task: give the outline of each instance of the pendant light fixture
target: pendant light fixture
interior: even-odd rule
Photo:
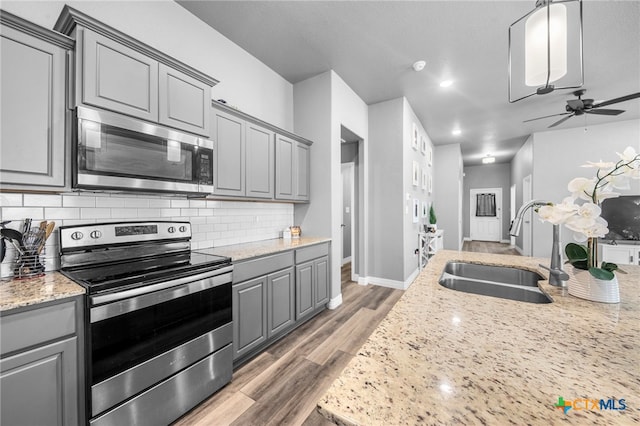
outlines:
[[[536,94],[545,94],[557,89],[581,88],[583,81],[582,40],[582,0],[537,0],[535,8],[512,24],[509,28],[509,99],[512,103]]]

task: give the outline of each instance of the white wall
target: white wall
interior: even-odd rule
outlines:
[[[64,5],[68,5],[89,15],[207,74],[221,82],[212,89],[212,99],[224,99],[241,110],[260,119],[290,131],[293,130],[293,86],[256,58],[171,0],[155,1],[3,1],[1,7],[7,11],[47,28],[52,29]]]
[[[13,220],[8,226],[14,229],[21,229],[24,218],[32,218],[35,224],[42,220],[55,221],[57,228],[47,242],[45,249],[45,257],[47,270],[59,269],[57,227],[71,225],[138,220],[170,220],[189,221],[192,225],[192,248],[205,248],[277,238],[281,230],[293,224],[293,205],[283,203],[215,201],[211,200],[190,200],[183,197],[94,193],[48,194],[28,194],[0,193],[0,220]],[[11,276],[11,263],[16,254],[11,249],[1,266],[0,276]]]
[[[557,202],[570,195],[567,189],[568,182],[575,177],[583,177],[590,178],[595,176],[595,169],[580,167],[588,161],[619,161],[616,152],[621,152],[628,146],[632,146],[640,153],[640,119],[619,122],[585,127],[534,133],[533,138],[533,198]],[[551,253],[552,233],[552,225],[533,220],[533,256],[549,257]],[[640,194],[640,180],[634,180],[630,191],[618,191],[626,194]],[[572,232],[563,227],[562,232],[563,245],[573,240]]]
[[[516,213],[523,203],[523,178],[533,173],[533,136],[529,136],[525,143],[515,155],[511,163],[511,184],[516,184]],[[516,246],[523,250],[523,237],[521,232],[519,236],[516,237]]]
[[[434,207],[437,218],[438,229],[444,230],[444,249],[460,250],[462,241],[462,175],[463,171],[461,149],[459,144],[434,146]]]

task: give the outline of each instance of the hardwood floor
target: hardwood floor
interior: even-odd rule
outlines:
[[[342,268],[342,290],[343,304],[335,310],[325,310],[234,372],[232,381],[228,385],[178,420],[173,426],[236,425],[294,425],[317,426],[331,424],[315,411],[316,402],[330,386],[384,317],[402,295],[404,291],[375,286],[361,286],[349,280],[351,275],[349,263]]]
[[[520,255],[520,253],[516,249],[511,247],[508,243],[502,243],[483,241],[464,241],[462,251],[478,252],[495,254]]]

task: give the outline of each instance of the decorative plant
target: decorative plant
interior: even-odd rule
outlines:
[[[433,204],[430,205],[429,214],[429,222],[431,225],[435,225],[437,223],[437,219],[433,205]]]
[[[640,156],[633,147],[627,147],[623,153],[617,153],[620,158],[617,162],[589,162],[581,167],[597,168],[596,176],[590,179],[581,177],[575,178],[569,182],[568,188],[572,195],[566,198],[559,204],[553,204],[542,206],[537,211],[542,221],[546,221],[555,224],[563,224],[574,232],[574,239],[578,242],[587,242],[586,246],[569,242],[565,249],[568,260],[575,268],[588,270],[596,278],[604,280],[610,280],[614,278],[613,272],[618,268],[616,264],[604,262],[598,268],[597,237],[604,237],[609,231],[607,222],[600,216],[601,212],[600,203],[605,199],[620,196],[613,189],[630,189],[629,179],[640,179]],[[583,204],[577,205],[575,200],[583,200]]]

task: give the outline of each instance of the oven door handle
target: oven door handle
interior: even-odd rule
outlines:
[[[217,274],[212,276],[210,272],[178,279],[112,294],[91,297],[92,304],[110,302],[110,303],[90,308],[90,319],[92,323],[138,310],[184,296],[226,284],[232,284],[232,267],[216,270]]]

